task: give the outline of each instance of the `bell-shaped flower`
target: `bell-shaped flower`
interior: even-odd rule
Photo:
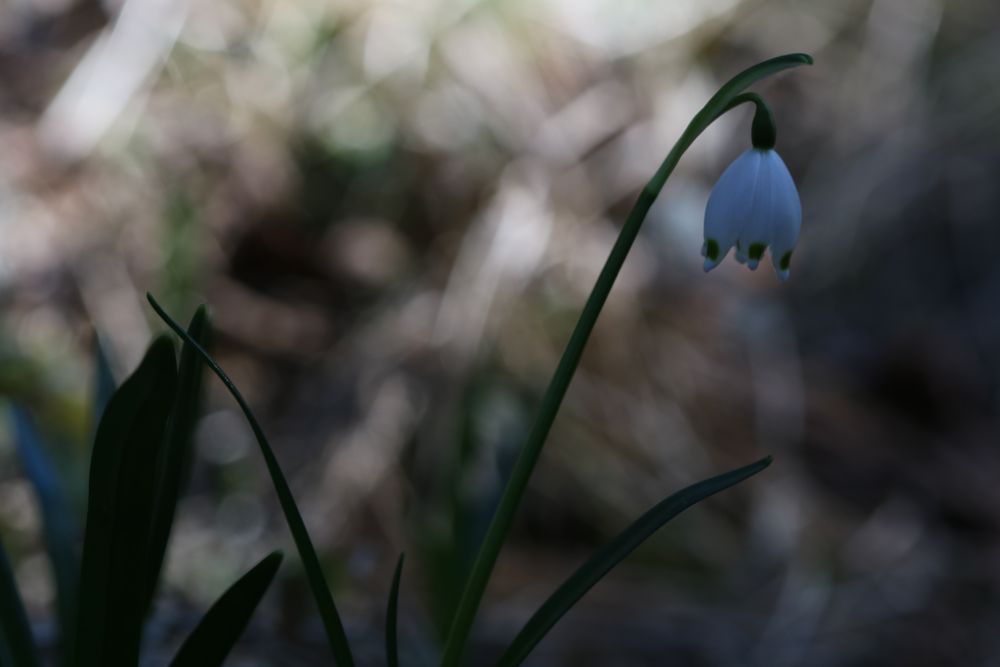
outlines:
[[[755,270],[765,251],[769,248],[775,270],[782,280],[787,280],[792,252],[797,241],[801,225],[801,205],[795,184],[785,164],[772,148],[751,148],[738,157],[724,172],[710,194],[705,214],[703,255],[705,259],[704,268],[706,272],[717,266],[734,246],[736,259]]]

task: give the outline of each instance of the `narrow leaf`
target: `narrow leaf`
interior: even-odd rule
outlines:
[[[154,509],[149,550],[149,560],[146,578],[146,610],[150,607],[156,590],[172,527],[177,504],[189,473],[192,460],[193,436],[200,406],[203,363],[190,344],[184,343],[181,353],[176,396],[166,439],[157,464]],[[188,333],[202,345],[207,345],[210,334],[210,324],[206,308],[201,307],[196,312],[188,328]]]
[[[666,523],[686,509],[706,498],[738,483],[761,471],[771,464],[772,458],[769,456],[752,464],[694,484],[670,496],[645,513],[612,541],[576,570],[546,601],[530,619],[513,641],[498,663],[498,667],[510,667],[521,664],[531,651],[565,613],[592,587],[622,560]]]
[[[99,424],[101,417],[117,387],[110,361],[99,337],[95,337],[94,344],[94,380],[92,406],[93,414],[93,424]]]
[[[386,626],[387,667],[398,667],[399,663],[398,652],[397,626],[398,612],[398,600],[402,569],[406,554],[401,554],[397,562],[391,586],[387,609]]]
[[[200,344],[196,341],[165,312],[151,295],[147,293],[147,298],[154,310],[174,332],[192,346],[228,389],[242,410],[255,436],[279,500],[284,515],[303,565],[307,579],[317,603],[331,649],[339,667],[352,667],[354,662],[344,628],[324,575],[317,555],[293,496],[270,445],[260,426],[245,400],[230,378]]]
[[[42,516],[42,527],[56,587],[58,616],[60,624],[61,642],[63,653],[68,655],[73,643],[73,629],[75,622],[77,587],[80,564],[77,543],[78,530],[58,473],[47,455],[45,446],[28,411],[18,406],[14,406],[13,412],[17,448],[21,464],[37,495]]]
[[[282,559],[281,551],[275,551],[268,555],[237,581],[214,603],[182,645],[171,663],[171,667],[213,667],[221,665],[243,632],[258,604],[275,576]]]
[[[0,665],[6,666],[4,659],[10,661],[10,667],[36,667],[40,664],[36,651],[31,629],[14,577],[7,555],[2,543],[0,541]]]
[[[81,569],[76,637],[76,664],[80,667],[134,667],[138,661],[146,600],[146,566],[152,517],[156,462],[162,444],[176,389],[176,361],[171,340],[161,337],[153,342],[137,369],[118,389],[111,398],[99,424],[91,457],[88,508]]]

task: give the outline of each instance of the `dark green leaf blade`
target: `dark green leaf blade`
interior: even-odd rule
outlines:
[[[58,473],[47,455],[45,445],[35,426],[30,414],[22,407],[16,405],[12,408],[18,454],[23,468],[37,495],[42,516],[42,527],[56,587],[58,616],[61,636],[60,641],[63,653],[69,655],[73,642],[73,628],[75,624],[77,582],[80,566],[77,542],[78,530]]]
[[[152,516],[156,458],[161,447],[175,394],[177,369],[173,346],[167,337],[154,340],[136,371],[121,385],[111,398],[99,424],[91,457],[88,506],[79,589],[75,660],[78,667],[134,667],[138,661],[145,607],[145,574]]]
[[[324,575],[317,555],[293,496],[270,445],[259,424],[242,395],[228,376],[208,352],[168,315],[148,292],[147,298],[154,310],[174,332],[191,345],[227,388],[238,404],[249,423],[259,446],[302,563],[312,592],[317,603],[331,649],[339,667],[352,667],[354,662],[344,628]]]
[[[686,509],[706,498],[736,484],[765,469],[773,460],[769,456],[752,464],[694,484],[670,496],[649,510],[579,568],[550,596],[529,620],[513,641],[498,663],[498,667],[508,667],[519,665],[563,615],[592,587],[622,560],[663,525]]]
[[[399,663],[398,652],[398,635],[397,630],[399,590],[402,570],[406,554],[401,553],[396,566],[391,586],[387,609],[386,626],[387,667],[398,667]]]
[[[221,665],[240,637],[260,601],[273,579],[281,563],[282,555],[279,550],[268,555],[238,580],[214,603],[182,645],[171,663],[171,667],[212,667]]]
[[[5,549],[0,541],[0,648],[7,649],[0,653],[0,665],[7,667],[3,662],[5,658],[11,661],[10,667],[37,667],[39,663],[30,625],[21,599]]]
[[[157,464],[154,509],[150,540],[146,586],[147,610],[152,604],[169,540],[176,509],[182,490],[188,476],[193,455],[193,436],[200,406],[203,362],[189,343],[184,343],[180,359],[176,397],[166,439]],[[188,329],[189,334],[203,346],[208,346],[211,330],[207,310],[201,306],[193,317]]]

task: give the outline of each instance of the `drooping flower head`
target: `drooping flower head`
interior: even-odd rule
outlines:
[[[705,272],[715,268],[734,246],[736,260],[755,269],[768,248],[776,271],[781,280],[788,279],[790,260],[801,228],[801,205],[795,184],[787,168],[773,147],[775,134],[770,112],[757,95],[748,94],[739,101],[752,101],[758,104],[753,124],[753,147],[738,157],[724,172],[710,194],[705,214],[703,255]]]

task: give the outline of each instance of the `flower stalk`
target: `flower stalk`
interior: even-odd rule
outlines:
[[[752,92],[746,92],[736,96],[726,107],[723,113],[745,103],[751,103],[755,105],[755,112],[751,127],[751,141],[754,148],[762,150],[774,149],[776,141],[776,126],[772,112],[761,96]]]
[[[534,423],[520,452],[467,581],[446,640],[442,660],[442,667],[458,667],[464,651],[474,618],[502,546],[552,425],[600,312],[652,205],[683,154],[706,128],[720,116],[731,108],[734,101],[745,88],[759,80],[788,68],[812,63],[812,58],[805,54],[789,54],[762,62],[738,74],[720,88],[692,120],[651,179],[640,193],[600,273],[545,393]]]

